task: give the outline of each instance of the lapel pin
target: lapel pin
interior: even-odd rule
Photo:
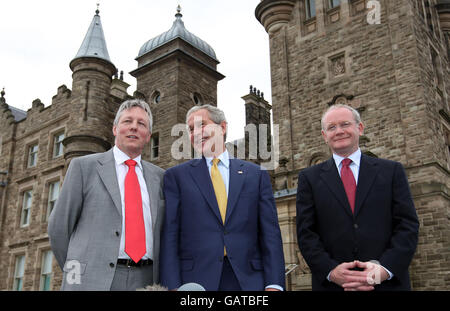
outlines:
[[[243,171],[240,170],[236,173],[240,174],[243,174]]]

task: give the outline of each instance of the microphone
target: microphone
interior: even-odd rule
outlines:
[[[158,284],[152,284],[154,285],[149,285],[143,288],[139,288],[135,290],[137,291],[168,291],[168,288],[160,285]]]
[[[195,283],[188,283],[184,284],[177,289],[177,291],[206,291],[204,287],[202,285]]]

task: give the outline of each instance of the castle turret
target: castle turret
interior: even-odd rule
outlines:
[[[263,0],[257,7],[255,13],[257,20],[263,25],[265,29],[269,34],[277,31],[286,24],[290,21],[291,17],[292,10],[294,9],[295,0],[281,0],[277,1],[269,0]]]
[[[296,0],[262,0],[255,10],[255,15],[258,20],[264,27],[269,36],[271,67],[271,74],[272,84],[277,83],[281,91],[272,93],[273,120],[283,120],[279,123],[280,129],[280,135],[285,138],[280,143],[280,166],[279,170],[283,170],[287,167],[291,170],[293,167],[294,157],[292,152],[293,148],[293,130],[291,122],[292,118],[292,100],[290,94],[291,90],[291,79],[289,73],[289,63],[287,47],[287,33],[286,28],[293,17]],[[278,48],[279,49],[275,54],[274,51]],[[284,81],[282,83],[275,81]]]
[[[67,136],[64,141],[65,149],[65,159],[69,160],[74,157],[92,153],[105,151],[110,148],[113,140],[112,133],[112,124],[114,113],[109,107],[108,102],[108,98],[111,90],[112,76],[117,70],[111,61],[108,52],[98,9],[97,9],[85,37],[77,54],[70,64],[73,74],[70,124],[72,125],[68,130]]]
[[[178,160],[171,156],[171,144],[182,134],[176,133],[172,137],[172,125],[185,123],[185,117],[188,110],[195,105],[209,104],[217,106],[217,82],[225,77],[217,71],[218,60],[214,51],[209,44],[187,30],[182,19],[181,8],[178,6],[172,27],[167,31],[149,40],[142,46],[136,59],[139,67],[129,74],[137,78],[137,92],[144,97],[150,105],[154,118],[150,160],[154,163],[165,168],[178,164]]]
[[[249,94],[242,97],[245,102],[246,125],[247,129],[245,134],[246,152],[246,156],[251,160],[260,160],[261,152],[266,152],[271,150],[271,117],[270,113],[271,109],[271,105],[264,99],[264,93],[251,85]],[[254,127],[250,129],[249,125],[254,125]]]

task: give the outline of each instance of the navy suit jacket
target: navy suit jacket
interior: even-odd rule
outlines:
[[[230,159],[230,170],[229,189],[225,225],[222,221],[205,158],[192,160],[167,170],[164,179],[164,191],[166,203],[166,210],[162,233],[160,263],[162,284],[170,289],[177,288],[183,284],[193,282],[200,284],[207,290],[218,290],[224,257],[224,245],[226,248],[228,257],[242,290],[262,290],[268,285],[275,284],[284,287],[285,283],[284,270],[284,260],[281,236],[272,189],[268,173],[255,164],[237,159]]]
[[[327,161],[303,170],[299,173],[297,196],[297,235],[300,250],[312,272],[312,290],[340,290],[340,287],[326,279],[330,271],[342,262],[377,260],[395,276],[391,279],[374,287],[379,290],[410,290],[408,268],[417,246],[419,225],[415,208],[412,200],[406,175],[401,163],[370,157],[362,154],[356,194],[354,215],[351,211],[345,191],[333,158]]]

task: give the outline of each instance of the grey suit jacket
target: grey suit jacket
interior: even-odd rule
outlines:
[[[120,192],[117,180],[113,150],[73,159],[70,164],[58,199],[49,219],[48,230],[52,250],[63,272],[63,278],[61,290],[110,290],[116,267],[119,251],[122,226],[122,212]],[[150,206],[152,219],[153,237],[153,283],[159,283],[159,263],[160,233],[165,208],[163,197],[162,186],[164,170],[146,161],[142,161],[143,173],[147,186],[150,199]]]

